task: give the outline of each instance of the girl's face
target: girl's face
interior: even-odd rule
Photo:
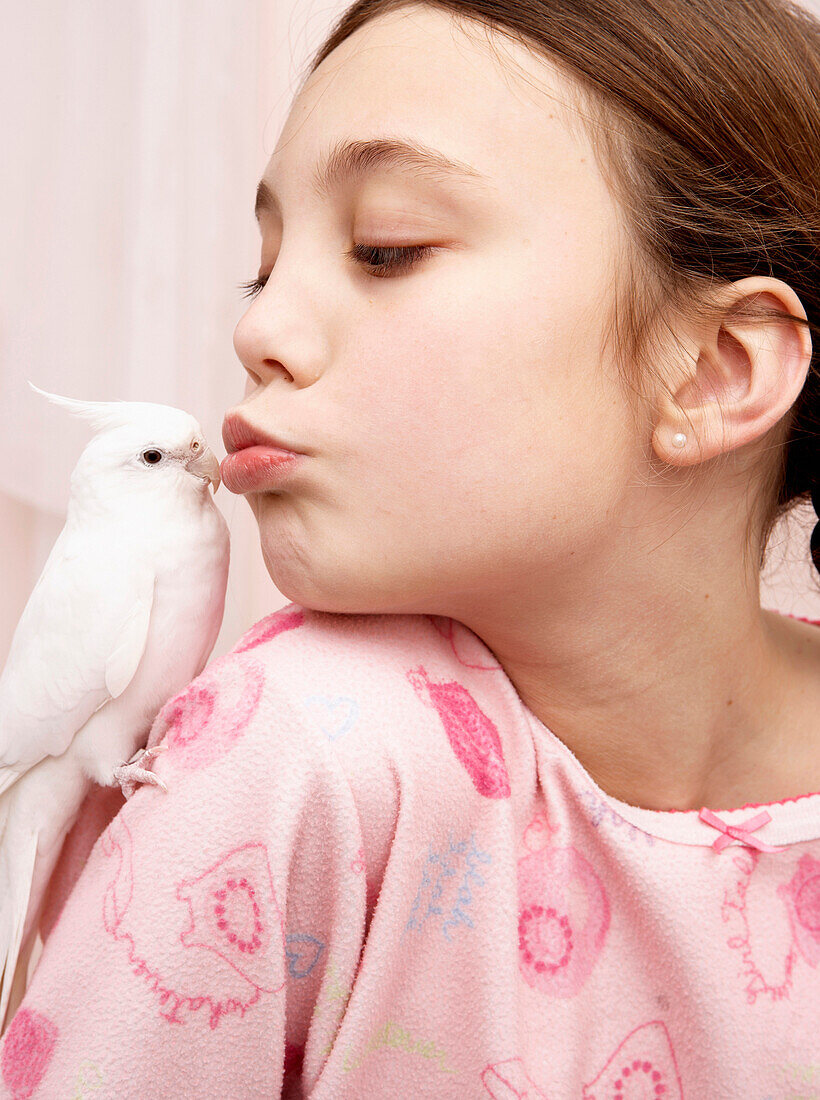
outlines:
[[[324,61],[300,91],[263,178],[280,203],[260,210],[262,288],[236,327],[234,345],[249,378],[241,415],[307,453],[286,481],[247,496],[258,522],[265,563],[278,590],[297,603],[324,611],[443,614],[469,622],[499,601],[531,599],[536,590],[567,598],[612,534],[612,511],[635,486],[634,469],[639,448],[632,416],[615,369],[600,351],[618,257],[620,218],[580,127],[569,125],[563,104],[569,88],[550,65],[518,46],[495,39],[496,58],[480,32],[474,42],[441,10],[414,6],[378,17],[349,37]],[[412,140],[470,168],[465,176],[372,160],[368,170],[335,179],[319,196],[311,178],[336,144],[387,139]],[[380,268],[390,253],[345,256],[354,245],[398,249],[427,246],[432,250],[407,267]]]

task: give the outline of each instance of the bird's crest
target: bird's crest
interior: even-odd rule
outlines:
[[[100,401],[84,401],[50,393],[39,388],[29,381],[29,386],[36,392],[47,398],[50,402],[65,409],[71,414],[87,421],[97,431],[129,424],[133,421],[134,403],[125,401],[104,402]]]

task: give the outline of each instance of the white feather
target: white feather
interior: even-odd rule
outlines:
[[[113,771],[145,744],[154,716],[168,698],[184,688],[204,667],[216,641],[223,614],[229,555],[228,529],[202,478],[187,470],[194,457],[190,442],[198,437],[201,455],[205,442],[198,422],[182,409],[142,402],[84,402],[47,393],[28,383],[52,402],[87,420],[97,433],[83,451],[72,474],[66,521],[20,619],[0,682],[0,1035],[10,1021],[11,991],[25,987],[19,970],[29,958],[51,872],[92,782],[115,786]],[[161,449],[165,458],[153,469],[140,459],[145,448]]]

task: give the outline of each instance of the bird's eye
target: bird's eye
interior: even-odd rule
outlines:
[[[148,464],[153,465],[159,463],[163,457],[162,452],[156,449],[148,449],[141,453],[143,460]]]
[[[191,449],[194,451],[198,450],[200,446],[200,443],[196,440],[194,440],[191,445]]]

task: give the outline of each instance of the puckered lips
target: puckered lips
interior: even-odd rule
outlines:
[[[224,419],[222,429],[223,441],[228,454],[219,467],[222,480],[229,491],[240,494],[264,490],[282,482],[306,455],[294,447],[274,437],[268,432],[258,427],[237,413],[228,413]]]

